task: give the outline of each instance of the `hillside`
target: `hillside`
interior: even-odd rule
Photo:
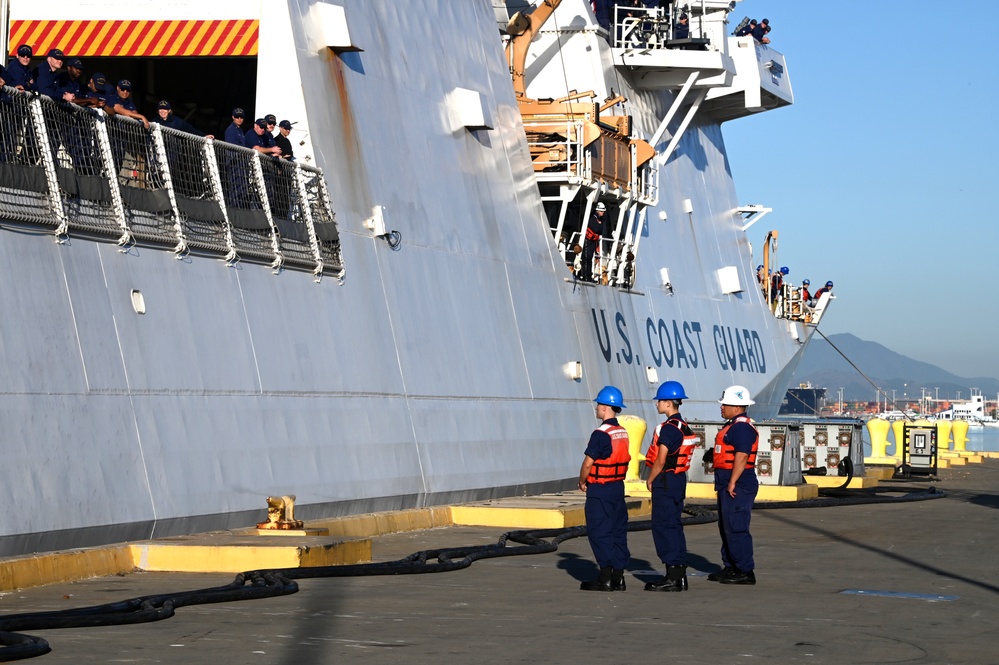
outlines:
[[[839,388],[843,388],[844,400],[875,400],[876,389],[859,373],[861,372],[886,391],[890,400],[894,389],[896,399],[906,398],[918,400],[925,388],[929,397],[937,396],[941,399],[969,398],[972,387],[993,398],[999,393],[999,380],[987,377],[960,377],[937,366],[901,355],[875,342],[862,340],[849,333],[829,335],[829,340],[860,369],[855,369],[821,336],[813,337],[794,376],[793,385],[809,382],[814,386],[827,388],[829,396],[836,400]]]

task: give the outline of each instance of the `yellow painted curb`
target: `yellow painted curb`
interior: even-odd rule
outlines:
[[[17,589],[125,573],[133,571],[135,567],[128,545],[121,545],[114,547],[72,550],[31,555],[0,560],[0,591],[9,591]]]
[[[454,525],[467,526],[509,527],[530,529],[539,528],[560,528],[585,524],[584,510],[582,506],[546,509],[534,508],[507,508],[491,505],[452,506],[451,514]]]
[[[893,475],[895,467],[902,463],[900,459],[889,456],[887,457],[865,457],[864,461],[865,467],[865,473],[869,475],[873,473],[875,474],[879,472],[885,474],[883,478],[889,478]]]
[[[310,527],[326,528],[332,537],[368,537],[393,533],[421,530],[450,526],[452,523],[451,506],[437,506],[418,509],[411,509],[379,513],[372,513],[319,520],[309,522]]]
[[[808,484],[813,484],[821,488],[837,488],[842,486],[846,477],[832,476],[805,476],[804,479]],[[849,489],[863,489],[877,486],[882,478],[879,473],[878,476],[853,477],[847,487]]]
[[[309,567],[349,564],[367,562],[371,560],[371,540],[364,539],[340,542],[309,545],[234,544],[206,545],[153,541],[129,545],[136,568],[147,571],[170,572],[237,573],[256,569]]]

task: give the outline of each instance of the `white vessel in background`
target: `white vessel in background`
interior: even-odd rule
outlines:
[[[761,291],[745,230],[768,210],[740,200],[727,162],[722,128],[738,132],[739,118],[793,102],[784,55],[747,37],[732,38],[734,1],[706,0],[691,4],[691,39],[671,44],[668,31],[676,17],[656,12],[620,20],[612,34],[598,26],[588,1],[563,0],[545,24],[532,25],[527,3],[480,0],[362,0],[259,2],[9,0],[8,54],[29,39],[37,55],[56,47],[115,78],[129,78],[144,111],[161,98],[186,103],[192,118],[225,118],[236,105],[294,120],[297,163],[277,162],[240,148],[7,90],[0,112],[0,275],[2,285],[0,416],[4,429],[2,487],[12,507],[0,517],[0,555],[246,526],[259,521],[267,495],[297,494],[296,516],[304,519],[570,488],[593,419],[592,398],[607,383],[622,389],[629,412],[654,421],[653,391],[660,380],[680,380],[688,393],[687,418],[715,420],[721,389],[737,382],[753,391],[757,419],[776,416],[790,378],[828,298],[806,313],[789,287],[774,313]],[[605,203],[613,228],[604,233],[594,284],[576,279],[576,246],[595,203]],[[517,96],[505,42],[533,30]]]

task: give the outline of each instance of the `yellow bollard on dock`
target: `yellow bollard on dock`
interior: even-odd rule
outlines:
[[[897,463],[896,458],[887,456],[887,435],[890,428],[890,424],[887,420],[880,418],[874,418],[867,421],[867,427],[871,438],[872,452],[871,456],[865,459],[865,464],[874,465],[893,465]]]
[[[628,433],[629,437],[629,453],[631,457],[626,474],[625,482],[634,481],[638,481],[640,465],[645,460],[640,451],[647,428],[646,421],[640,417],[629,414],[618,416],[618,421],[625,429]]]
[[[966,451],[966,446],[968,438],[967,435],[969,425],[968,425],[967,421],[960,420],[953,421],[952,429],[954,440],[954,451]]]
[[[951,432],[953,424],[950,420],[943,419],[936,421],[937,435],[937,445],[938,451],[948,451]]]

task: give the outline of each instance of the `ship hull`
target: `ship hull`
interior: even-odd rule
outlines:
[[[307,519],[571,488],[594,418],[591,399],[603,384],[621,387],[630,413],[655,421],[655,380],[680,379],[692,398],[684,407],[688,418],[717,418],[717,397],[725,386],[739,382],[760,396],[760,415],[775,413],[803,344],[769,311],[754,283],[750,251],[734,210],[738,204],[719,123],[695,121],[661,173],[660,205],[650,213],[632,290],[574,283],[548,230],[490,4],[428,1],[416,4],[345,2],[354,40],[366,50],[338,54],[315,45],[309,7],[291,2],[271,36],[261,33],[261,69],[293,45],[304,90],[298,89],[317,164],[323,168],[339,223],[344,267],[343,281],[245,262],[227,266],[218,256],[184,255],[140,243],[125,252],[110,239],[75,237],[61,244],[35,226],[5,221],[0,244],[3,368],[0,374],[0,415],[4,430],[3,492],[11,508],[0,517],[0,555],[248,526],[263,518],[266,496],[295,494],[297,518]],[[450,125],[444,100],[455,87],[474,88],[489,100],[494,127],[472,131]],[[374,206],[382,206],[387,227],[402,233],[397,252],[363,225]],[[714,270],[736,265],[745,288],[737,294],[722,294]],[[645,98],[637,124],[648,134],[669,95]],[[288,90],[260,88],[258,108],[279,104]],[[564,365],[581,362],[582,379],[567,378]],[[671,290],[658,283],[659,269],[669,266]],[[691,200],[695,216],[682,212],[682,201]]]

